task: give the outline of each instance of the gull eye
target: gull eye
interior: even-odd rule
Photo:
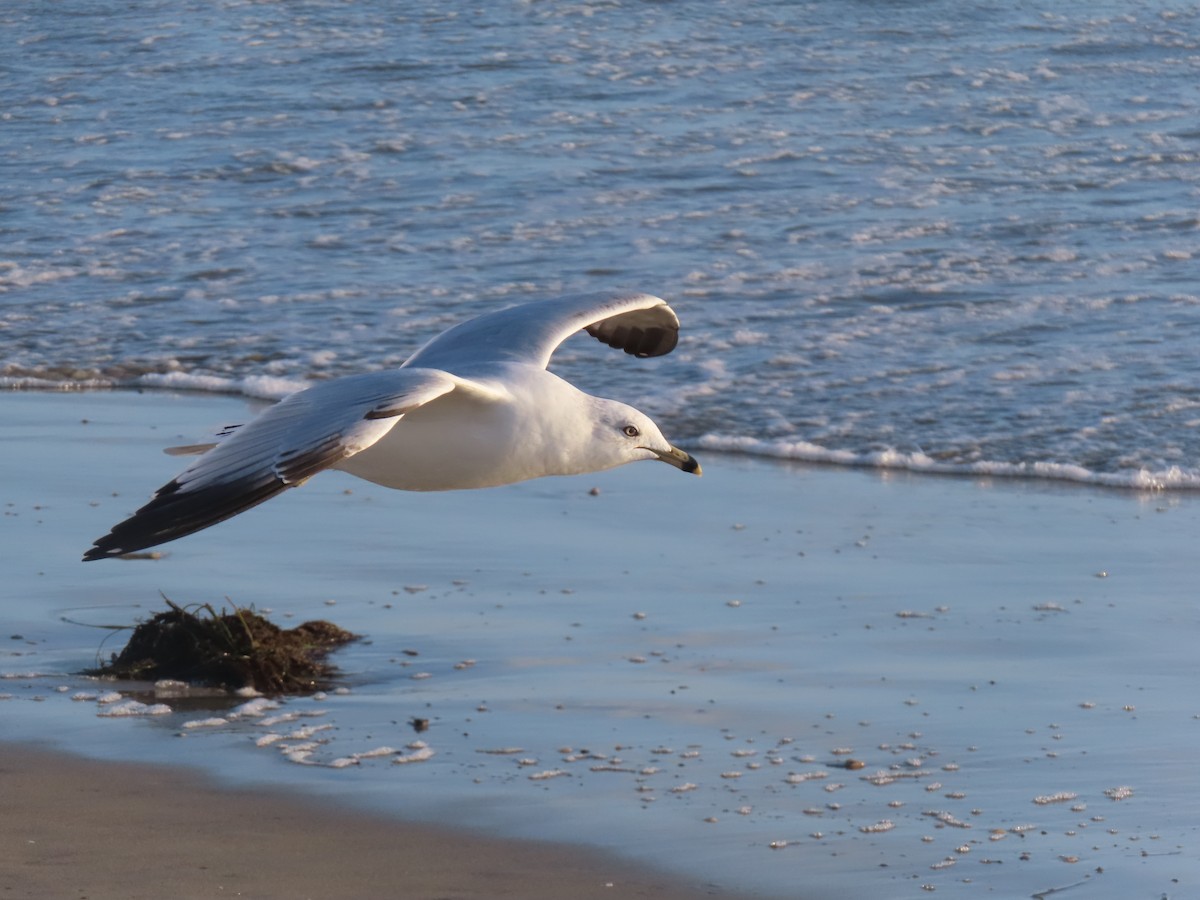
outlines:
[[[639,429],[634,424],[628,424],[623,427],[622,432],[628,437],[633,438],[640,435]]]

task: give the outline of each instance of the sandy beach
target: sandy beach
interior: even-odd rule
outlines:
[[[96,762],[29,746],[0,744],[0,776],[3,786],[0,844],[5,849],[0,884],[4,896],[26,898],[191,898],[225,896],[252,898],[348,898],[381,897],[442,898],[660,898],[666,900],[734,895],[649,872],[616,859],[544,843],[495,839],[428,825],[409,825],[324,804],[316,807],[273,792],[223,790],[195,774],[160,766]]]
[[[927,477],[706,455],[702,480],[647,463],[584,479],[553,479],[492,491],[431,495],[397,494],[331,473],[219,527],[167,547],[162,559],[79,564],[81,551],[178,469],[161,451],[247,415],[239,398],[163,393],[9,394],[3,396],[5,630],[0,709],[7,744],[1,751],[5,896],[161,897],[163,879],[192,878],[183,896],[643,896],[878,897],[1031,895],[1188,897],[1200,891],[1193,754],[1200,714],[1195,698],[1195,544],[1200,504],[1192,493],[1141,494],[1043,482]],[[160,591],[180,603],[249,604],[284,623],[324,617],[367,637],[337,654],[346,679],[341,690],[251,709],[140,685],[102,684],[75,674],[124,642],[112,629],[161,609]],[[407,723],[418,715],[431,723],[419,737]]]

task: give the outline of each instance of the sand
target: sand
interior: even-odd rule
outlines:
[[[0,849],[0,896],[15,898],[114,900],[217,897],[268,898],[519,898],[523,900],[632,897],[665,900],[734,896],[660,875],[596,854],[550,844],[489,838],[429,825],[408,825],[323,804],[306,804],[273,792],[222,790],[191,772],[159,766],[90,761],[32,746],[0,744]]]
[[[0,395],[0,453],[5,461],[0,718],[5,740],[28,742],[150,772],[158,785],[137,833],[168,836],[169,872],[208,862],[213,804],[253,794],[250,812],[235,816],[248,858],[227,873],[283,887],[293,897],[318,874],[292,878],[293,865],[351,859],[353,851],[255,854],[276,826],[254,816],[279,801],[302,830],[336,816],[330,837],[394,833],[384,847],[408,846],[410,834],[468,850],[452,859],[451,876],[486,873],[476,887],[452,879],[427,896],[531,894],[545,867],[539,861],[511,869],[452,864],[491,852],[492,838],[516,841],[500,858],[557,860],[548,866],[576,881],[547,896],[636,896],[613,873],[662,872],[677,897],[711,889],[763,897],[1200,896],[1200,786],[1193,775],[1200,498],[1191,493],[1144,494],[1034,481],[926,477],[701,454],[702,480],[647,462],[595,477],[431,496],[389,492],[334,473],[166,549],[158,561],[78,563],[90,541],[139,504],[179,466],[160,449],[245,418],[245,402],[199,394]],[[161,608],[159,590],[173,601],[220,604],[225,596],[270,613],[282,625],[326,617],[367,639],[337,652],[345,689],[230,717],[228,707],[123,684],[120,703],[76,672],[122,644],[102,625],[130,623]],[[84,786],[3,816],[6,829],[79,819],[68,852],[84,854],[37,889],[109,897],[98,876],[126,877],[134,863],[99,863],[116,846],[148,861],[140,840],[114,838],[106,819],[114,800],[97,792],[96,768],[51,757],[50,780]],[[370,880],[406,863],[380,849],[332,881],[353,897],[374,894]],[[133,698],[162,714],[114,717]],[[434,850],[415,853],[436,878]],[[252,880],[221,889],[255,896]],[[415,735],[409,720],[427,718],[429,731]]]

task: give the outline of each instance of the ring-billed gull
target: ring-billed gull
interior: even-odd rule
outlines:
[[[320,383],[291,395],[246,424],[223,433],[218,443],[178,449],[204,454],[156,493],[151,501],[94,543],[82,558],[86,561],[125,554],[180,538],[220,522],[254,506],[330,467],[390,488],[419,491],[483,488],[545,476],[594,472],[645,459],[660,460],[699,476],[701,467],[689,454],[671,445],[646,415],[625,404],[588,395],[545,369],[553,352],[567,338],[581,329],[610,346],[639,357],[662,356],[675,348],[680,321],[664,300],[646,293],[585,295],[525,304],[486,314],[453,326],[421,348],[398,369],[348,376]]]

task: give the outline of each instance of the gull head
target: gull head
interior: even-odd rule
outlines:
[[[598,398],[598,414],[593,423],[593,435],[592,452],[605,459],[607,463],[601,468],[609,468],[639,460],[661,460],[689,474],[702,475],[701,466],[691,455],[669,443],[654,422],[641,411],[622,403]]]

